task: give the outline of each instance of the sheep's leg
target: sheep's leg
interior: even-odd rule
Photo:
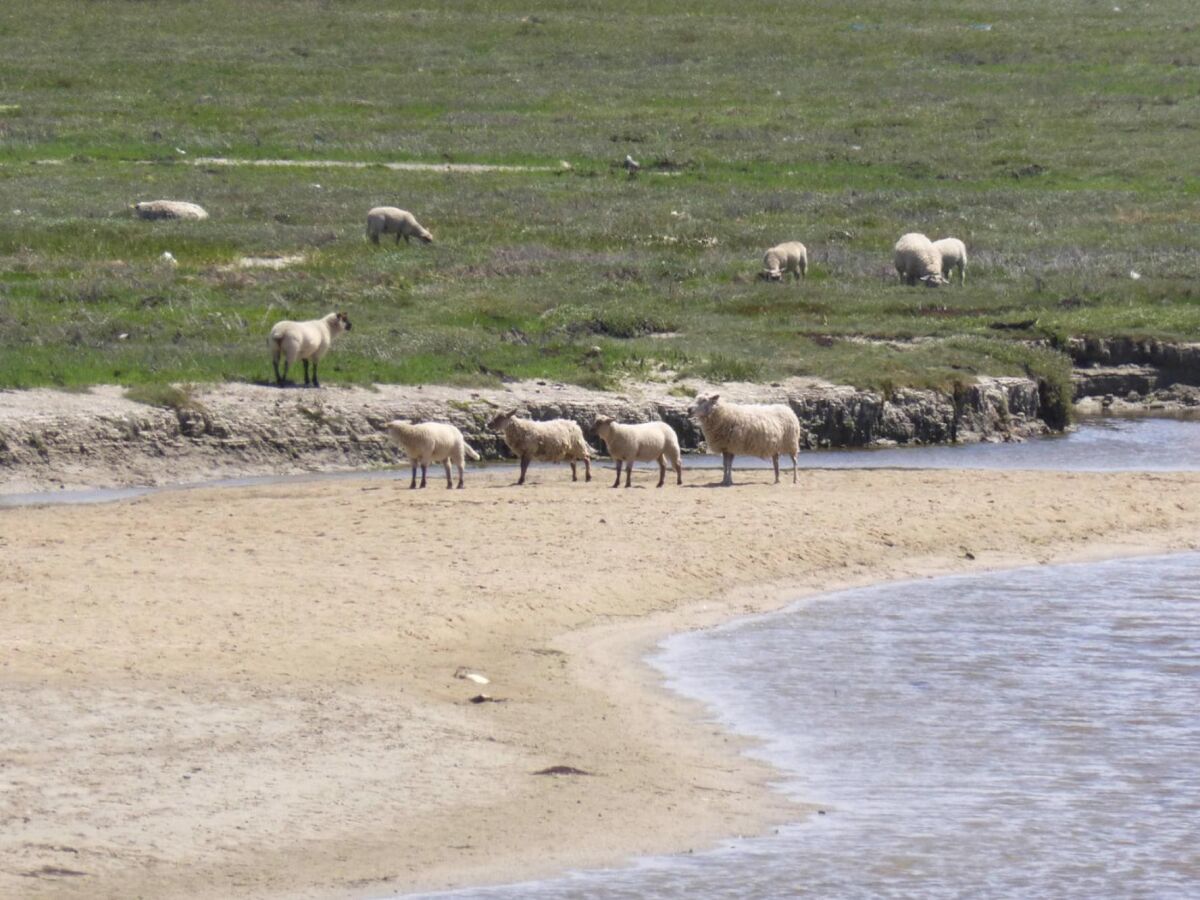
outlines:
[[[732,466],[734,458],[734,454],[730,453],[723,453],[723,475],[722,486],[732,486]]]
[[[456,463],[458,473],[458,478],[457,489],[464,489],[464,463],[460,461]]]
[[[586,473],[585,481],[589,483],[592,479],[590,464],[590,458],[585,456],[583,460],[585,467],[585,475]],[[632,467],[632,461],[629,462],[630,470]]]
[[[417,488],[417,471],[419,463],[416,459],[413,459],[411,463],[412,467],[412,476],[410,484],[410,490]]]
[[[520,460],[520,476],[517,484],[522,485],[524,484],[528,467],[530,462],[530,456],[522,456]]]
[[[682,485],[682,467],[681,463],[678,458],[673,462],[674,469],[677,475],[677,485]]]
[[[310,386],[309,363],[308,359],[303,359],[302,362],[304,374],[304,383],[305,387]]]
[[[793,468],[793,484],[798,483],[798,454],[794,453],[790,454],[792,460]]]
[[[631,487],[631,480],[634,464],[634,460],[631,459],[626,461],[626,482],[625,484],[626,488]]]
[[[619,488],[621,479],[622,472],[623,460],[618,459],[615,460],[616,466],[616,477],[612,487],[615,488]]]
[[[272,358],[272,363],[277,385],[278,386],[282,386],[284,382],[284,376],[280,374],[279,363],[279,355],[277,351]],[[286,361],[285,363],[285,374],[286,372]]]
[[[572,460],[571,459],[570,464],[572,472],[572,481],[575,482],[577,481],[577,466],[576,461]]]
[[[314,388],[319,388],[320,386],[317,373],[318,363],[318,359],[312,359],[312,383]]]
[[[773,454],[772,458],[774,473],[774,483],[778,484],[780,480],[779,467],[779,454]]]
[[[453,483],[449,458],[446,458],[443,462],[448,489],[453,489]],[[461,467],[460,469],[460,480],[461,478]]]
[[[423,462],[421,464],[421,479],[420,486],[423,490],[427,485],[427,463]]]
[[[661,454],[658,458],[658,463],[660,467],[660,479],[657,486],[659,489],[665,485],[666,469],[665,454]]]

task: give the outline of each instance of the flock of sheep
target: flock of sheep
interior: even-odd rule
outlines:
[[[732,485],[732,463],[736,454],[752,455],[773,461],[775,483],[779,483],[779,457],[786,454],[792,459],[793,483],[797,482],[800,423],[789,405],[731,404],[713,395],[697,398],[687,412],[699,422],[709,451],[723,455],[723,486]],[[577,463],[584,463],[586,481],[591,481],[591,450],[578,423],[564,419],[539,422],[519,417],[514,410],[495,416],[487,426],[499,433],[520,462],[519,484],[523,484],[531,461],[570,462],[573,480],[578,480]],[[616,464],[614,487],[619,487],[624,467],[626,487],[631,485],[633,463],[657,461],[661,470],[658,487],[664,486],[668,462],[682,484],[681,452],[677,435],[666,422],[620,423],[601,415],[592,426]],[[337,335],[353,328],[345,312],[333,312],[317,320],[278,322],[271,328],[269,342],[276,383],[282,387],[293,364],[303,363],[305,385],[319,386],[318,365]],[[463,488],[465,458],[480,459],[455,426],[447,423],[410,423],[396,420],[386,426],[390,441],[406,453],[412,464],[411,488],[417,488],[417,468],[421,470],[420,487],[424,488],[430,463],[443,463],[448,488],[454,487],[450,466],[458,468],[457,488]],[[902,284],[936,286],[948,282],[952,271],[957,270],[961,284],[965,284],[966,249],[962,241],[951,237],[934,242],[919,232],[904,234],[894,246],[893,263]],[[367,237],[376,245],[384,235],[432,244],[434,236],[408,211],[392,207],[374,207],[367,213]],[[788,271],[798,280],[807,277],[807,248],[800,242],[784,242],[765,251],[761,279],[780,282]],[[133,205],[138,217],[205,219],[208,213],[195,204],[176,201],[149,201]]]
[[[894,246],[893,262],[901,283],[912,286],[920,283],[932,288],[949,282],[951,273],[957,269],[960,285],[965,284],[965,271],[967,260],[966,247],[960,239],[949,237],[932,242],[926,235],[914,232],[903,235]],[[763,258],[763,268],[759,278],[770,281],[781,281],[787,272],[791,272],[796,281],[806,277],[808,266],[807,250],[804,244],[797,242],[785,242],[767,250]]]
[[[772,459],[776,484],[780,482],[779,461],[781,454],[791,457],[794,483],[798,481],[798,458],[801,429],[798,418],[790,406],[783,404],[735,404],[722,401],[719,395],[698,397],[687,412],[698,421],[710,452],[723,455],[723,486],[732,485],[732,464],[737,453]],[[518,416],[516,409],[493,416],[487,427],[499,433],[520,462],[518,485],[524,484],[530,462],[570,462],[573,482],[578,480],[577,464],[583,462],[586,482],[591,480],[591,450],[578,423],[567,419],[536,421]],[[627,488],[631,486],[633,462],[657,462],[661,470],[657,487],[664,487],[668,462],[675,471],[678,485],[683,483],[680,443],[674,430],[665,422],[619,423],[607,416],[598,416],[592,425],[616,464],[616,478],[611,487],[619,488],[623,469]],[[457,467],[457,488],[463,488],[465,458],[480,459],[479,454],[467,444],[459,428],[447,423],[414,423],[397,420],[385,425],[390,441],[407,455],[413,468],[410,488],[417,488],[417,469],[421,470],[420,488],[426,487],[427,469],[431,463],[443,463],[448,488],[454,488],[450,465]]]

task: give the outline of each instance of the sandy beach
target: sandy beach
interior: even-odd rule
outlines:
[[[899,578],[1200,547],[1200,473],[1142,474],[970,471],[806,471],[799,485],[771,485],[766,471],[739,473],[739,486],[715,490],[713,472],[685,472],[685,486],[655,490],[647,472],[632,490],[610,490],[611,469],[574,485],[564,467],[539,470],[519,489],[508,470],[470,471],[465,492],[364,480],[165,492],[110,505],[0,509],[0,897],[359,897],[550,875],[568,868],[616,864],[637,854],[699,850],[725,835],[752,834],[809,812],[770,792],[771,770],[738,754],[744,745],[705,722],[703,712],[665,692],[640,657],[662,635],[780,606],[814,591]],[[587,774],[538,775],[559,765]],[[455,675],[470,671],[488,677],[486,686]]]

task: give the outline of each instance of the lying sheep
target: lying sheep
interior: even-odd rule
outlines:
[[[934,242],[934,247],[939,251],[941,258],[941,272],[943,278],[948,284],[952,270],[957,269],[960,279],[960,286],[965,285],[965,269],[967,262],[967,254],[965,246],[961,240],[954,238],[944,238]]]
[[[389,440],[409,457],[412,467],[412,478],[410,489],[417,488],[416,478],[418,465],[421,470],[421,489],[426,487],[427,466],[431,463],[441,462],[444,466],[448,489],[453,488],[451,473],[451,462],[458,468],[458,489],[464,488],[464,473],[465,457],[479,461],[480,455],[466,443],[460,429],[448,423],[411,423],[395,420],[386,424]]]
[[[298,359],[303,361],[306,387],[310,384],[309,375],[309,360],[312,360],[312,386],[320,387],[317,373],[318,363],[329,349],[334,337],[344,331],[351,331],[352,325],[345,312],[334,312],[320,319],[299,322],[283,321],[277,323],[272,327],[269,337],[273,366],[278,386],[283,385],[290,367]],[[279,360],[282,353],[285,359],[282,376],[279,369]]]
[[[420,224],[412,213],[393,207],[374,207],[367,214],[367,235],[373,244],[379,244],[381,235],[395,234],[397,246],[402,236],[406,243],[410,243],[410,238],[415,237],[425,243],[433,243],[433,235]]]
[[[667,460],[671,463],[677,475],[677,484],[682,484],[681,452],[677,435],[667,423],[661,421],[639,424],[621,424],[606,416],[598,416],[594,423],[594,429],[607,446],[609,454],[616,463],[616,479],[611,487],[618,488],[621,480],[622,464],[626,466],[626,488],[630,487],[634,461],[648,462],[656,460],[660,467],[660,477],[657,487],[661,488],[665,482]]]
[[[520,475],[517,485],[524,484],[529,463],[534,460],[549,462],[570,461],[573,481],[577,481],[577,461],[583,460],[586,472],[586,481],[591,481],[590,462],[590,451],[579,425],[573,421],[561,419],[540,422],[517,417],[515,410],[494,416],[488,424],[489,429],[501,433],[506,444],[520,460]]]
[[[935,287],[943,283],[941,256],[938,250],[928,237],[919,233],[909,233],[902,236],[894,247],[894,265],[902,284],[913,286],[921,282],[930,287]]]
[[[732,465],[735,454],[748,454],[771,459],[774,465],[775,483],[779,483],[779,458],[781,454],[789,454],[793,463],[793,483],[797,483],[800,422],[791,407],[783,404],[767,405],[745,405],[722,403],[718,395],[697,398],[688,411],[700,424],[709,452],[722,454],[724,475],[721,485],[732,486]]]
[[[197,204],[183,201],[158,200],[134,203],[131,207],[139,218],[150,220],[165,219],[205,220],[210,216],[205,209]]]
[[[796,281],[806,277],[807,265],[807,253],[805,245],[799,242],[786,242],[773,247],[766,251],[763,258],[763,270],[759,278],[770,281],[782,281],[785,272],[792,272]]]

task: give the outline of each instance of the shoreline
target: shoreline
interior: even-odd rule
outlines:
[[[363,480],[170,492],[97,507],[29,507],[0,511],[0,584],[12,598],[0,611],[13,648],[3,665],[5,697],[25,744],[0,748],[21,787],[12,801],[33,813],[0,843],[0,891],[31,896],[350,897],[520,880],[701,847],[802,816],[805,808],[769,790],[776,770],[738,754],[747,740],[713,730],[692,702],[671,694],[643,656],[662,636],[777,609],[808,596],[863,584],[940,574],[1198,548],[1200,473],[1103,473],[826,470],[804,472],[800,488],[769,486],[766,473],[747,471],[740,487],[617,491],[571,483],[561,468],[538,471],[533,486],[509,488],[507,472],[477,475],[463,492],[415,492]],[[300,565],[311,591],[277,590],[279,556]],[[572,765],[592,776],[536,777],[532,773],[553,765]],[[459,665],[489,676],[486,688],[453,677]],[[38,762],[37,747],[67,747],[67,753]],[[28,875],[57,868],[87,872],[87,876]],[[475,693],[489,693],[504,703],[468,704]],[[220,572],[205,573],[203,559],[221,560]]]

